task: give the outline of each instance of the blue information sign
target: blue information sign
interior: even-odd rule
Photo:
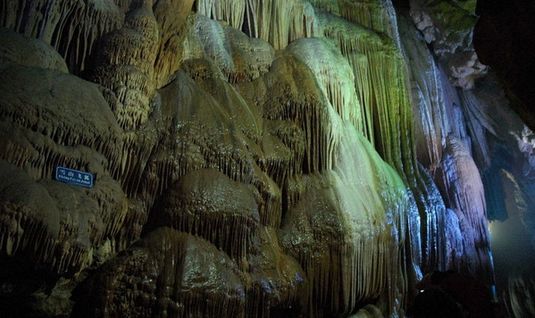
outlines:
[[[58,166],[56,170],[55,180],[69,184],[80,186],[88,188],[92,188],[94,184],[94,178],[93,174],[76,170]]]

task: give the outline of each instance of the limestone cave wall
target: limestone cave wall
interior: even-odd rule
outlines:
[[[507,266],[508,244],[494,243],[489,221],[504,233],[511,226],[526,234],[525,248],[535,249],[534,172],[534,135],[511,110],[503,86],[492,69],[481,62],[472,40],[477,19],[475,1],[291,0],[0,0],[0,311],[7,317],[416,317],[419,287],[431,273],[450,271],[476,280],[512,317],[527,317],[535,311],[522,297],[535,291],[532,275],[524,274],[533,260],[528,257],[514,274]],[[94,174],[94,188],[83,188],[55,181],[56,167],[65,167]],[[475,309],[457,299],[473,315]]]

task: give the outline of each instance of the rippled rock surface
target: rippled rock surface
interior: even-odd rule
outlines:
[[[511,116],[501,86],[478,60],[471,41],[475,20],[473,1],[411,1],[410,8],[395,8],[390,0],[268,0],[66,0],[0,1],[0,311],[18,317],[405,317],[425,274],[450,270],[478,278],[487,289],[495,284],[488,219],[504,219],[517,210],[530,236],[533,217],[528,202],[532,191],[531,134],[517,117]],[[507,303],[518,316],[532,309],[520,301],[522,286],[532,286],[532,279],[513,277],[497,284],[508,292]],[[58,182],[54,171],[60,166],[94,174],[94,188],[85,188]],[[518,204],[502,208],[512,195]]]

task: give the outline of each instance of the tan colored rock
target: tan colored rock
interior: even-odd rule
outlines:
[[[59,72],[68,73],[68,70],[64,60],[52,47],[41,41],[23,36],[11,30],[2,28],[0,31],[0,43],[2,43],[2,47],[0,49],[0,65],[4,65],[10,63],[31,67],[35,67],[59,71]]]
[[[0,72],[0,90],[4,93],[0,105],[0,126],[2,137],[0,142],[1,158],[22,168],[34,179],[50,178],[56,166],[62,165],[77,169],[86,167],[98,175],[106,173],[112,176],[119,165],[119,154],[117,150],[122,146],[121,131],[116,122],[97,85],[80,79],[71,75],[43,69],[9,65]]]
[[[161,228],[154,231],[123,254],[101,268],[98,274],[85,283],[87,294],[74,310],[74,314],[80,317],[111,316],[149,317],[160,316],[189,317],[245,317],[245,293],[243,278],[233,261],[225,254],[203,239],[167,228]]]
[[[154,65],[157,53],[160,37],[158,25],[150,4],[145,3],[133,8],[125,15],[124,27],[105,36],[100,44],[95,61],[96,67],[92,72],[91,79],[114,92],[117,99],[108,101],[117,118],[118,123],[124,128],[130,130],[135,129],[146,123],[151,112],[150,101],[154,95],[155,87],[153,80]]]
[[[0,188],[1,215],[0,248],[3,254],[13,257],[24,255],[37,266],[44,268],[47,272],[61,274],[74,274],[92,263],[95,250],[107,239],[113,239],[121,227],[127,210],[126,198],[117,182],[106,176],[101,176],[93,190],[85,190],[50,180],[34,181],[21,169],[2,161],[0,167],[2,184]]]
[[[95,51],[96,42],[105,34],[120,27],[123,21],[124,15],[123,9],[111,0],[89,0],[85,1],[71,0],[52,1],[48,0],[28,1],[19,1],[3,0],[1,5],[5,10],[0,19],[0,26],[9,28],[28,37],[40,39],[54,47],[64,58],[71,72],[78,74],[87,69],[89,58]]]
[[[253,193],[253,187],[233,181],[219,171],[211,169],[195,170],[181,178],[179,183],[171,186],[169,190],[164,196],[164,200],[152,215],[157,225],[171,226],[178,230],[203,237],[239,261],[244,258],[251,244],[260,220],[256,199]]]
[[[185,44],[184,55],[184,59],[192,59],[205,57],[213,60],[214,62],[227,78],[230,83],[234,83],[242,81],[250,81],[255,79],[267,72],[274,58],[275,52],[273,48],[266,42],[260,39],[250,38],[243,33],[231,27],[222,25],[222,23],[217,21],[211,20],[202,15],[196,15],[194,24]]]
[[[255,242],[248,257],[249,267],[249,274],[252,281],[252,285],[248,291],[247,310],[249,316],[258,317],[269,317],[275,314],[296,314],[301,311],[306,303],[306,298],[307,278],[299,263],[293,258],[285,254],[283,248],[279,245],[277,232],[274,228],[262,227],[255,238]]]
[[[159,26],[160,36],[159,45],[156,59],[154,65],[154,80],[156,88],[160,88],[168,84],[172,76],[178,69],[182,60],[180,56],[182,53],[182,43],[190,27],[187,18],[191,11],[194,0],[161,0],[154,1],[153,8],[154,15]]]

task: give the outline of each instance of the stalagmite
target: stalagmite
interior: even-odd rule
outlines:
[[[85,1],[67,0],[53,1],[49,0],[29,1],[19,1],[3,0],[1,6],[4,10],[1,16],[0,25],[14,30],[27,36],[40,39],[54,47],[64,57],[71,72],[79,73],[85,70],[90,56],[95,50],[95,43],[105,34],[120,27],[123,23],[124,11],[111,0],[91,0]]]
[[[36,67],[53,70],[56,70],[64,73],[68,73],[68,68],[60,54],[55,51],[52,47],[41,41],[23,36],[9,29],[1,28],[0,31],[0,41],[3,45],[0,52],[0,64],[6,64],[10,63]]]
[[[150,5],[144,3],[132,9],[126,13],[124,27],[107,35],[102,42],[95,58],[96,66],[90,78],[114,92],[116,98],[110,106],[114,112],[121,127],[128,129],[136,129],[146,122],[151,111],[150,106],[150,100],[153,96],[155,87],[153,80],[154,65],[157,53],[160,34],[156,19]]]
[[[0,160],[1,175],[0,196],[2,200],[2,214],[0,244],[0,253],[10,256],[25,255],[34,262],[34,266],[43,268],[46,272],[57,274],[74,273],[91,264],[93,252],[107,239],[112,239],[122,226],[126,212],[126,199],[117,182],[103,175],[98,187],[92,192],[80,190],[48,180],[36,182],[20,169]]]
[[[95,276],[85,286],[90,297],[73,310],[76,315],[82,317],[91,317],[98,315],[144,317],[161,316],[188,317],[245,317],[245,293],[242,275],[228,257],[206,241],[183,232],[178,232],[168,228],[162,228],[155,231],[132,247],[128,251],[103,267],[99,275]],[[92,286],[108,286],[108,289],[98,288],[92,289]]]
[[[119,163],[118,155],[116,149],[122,147],[121,132],[97,86],[70,75],[42,69],[10,65],[2,70],[0,86],[4,94],[1,110],[2,129],[6,131],[6,137],[1,139],[0,146],[2,159],[25,169],[34,179],[49,178],[58,164],[80,169],[90,166],[101,170],[114,171]],[[27,94],[24,84],[33,87],[33,94]],[[13,132],[8,135],[8,130]]]
[[[461,235],[463,236],[463,258],[461,261],[461,268],[475,274],[488,275],[489,268],[488,251],[489,247],[488,242],[488,234],[486,214],[486,206],[483,186],[479,172],[473,160],[464,145],[458,140],[452,137],[448,137],[446,152],[441,169],[441,173],[443,180],[441,184],[443,193],[457,216],[459,222]]]
[[[258,230],[258,234],[255,238],[255,242],[248,258],[250,266],[249,274],[252,282],[247,292],[248,296],[247,305],[247,316],[254,317],[265,318],[279,315],[294,315],[301,311],[304,304],[305,296],[304,292],[307,287],[307,278],[301,267],[296,260],[285,254],[278,242],[278,236],[274,228],[265,227]]]
[[[268,43],[261,40],[247,37],[246,35],[235,29],[228,26],[222,26],[219,22],[211,20],[201,15],[195,15],[195,22],[193,27],[194,33],[188,37],[184,57],[184,59],[200,58],[205,56],[211,58],[225,75],[230,83],[253,80],[267,72],[274,58],[274,50]]]
[[[407,238],[405,234],[412,218],[418,218],[416,207],[399,176],[389,167],[382,162],[364,138],[358,134],[350,124],[346,123],[344,130],[345,135],[340,145],[337,168],[323,173],[303,182],[304,189],[297,204],[291,209],[283,227],[283,244],[301,263],[310,280],[311,288],[309,298],[310,313],[338,314],[351,312],[365,301],[381,296],[391,305],[397,293],[403,293],[406,285],[407,265],[403,261],[410,257],[411,251],[404,250],[403,243]],[[329,242],[345,242],[341,245],[335,244],[330,246]],[[380,184],[387,185],[384,190],[380,190]],[[355,162],[354,166],[346,165],[347,162]],[[369,170],[367,176],[362,173]]]
[[[162,226],[171,226],[177,230],[194,234],[203,237],[235,258],[240,262],[245,256],[258,227],[260,218],[256,201],[249,187],[231,180],[216,170],[207,169],[195,171],[181,178],[179,183],[172,186],[165,196],[165,200],[159,208],[158,206],[151,216],[156,224]]]
[[[416,109],[414,113],[420,115],[420,120],[415,120],[417,132],[416,135],[423,139],[417,139],[418,160],[428,169],[434,172],[440,163],[442,156],[442,151],[448,131],[449,125],[446,121],[449,119],[445,110],[445,104],[443,88],[444,84],[440,75],[441,71],[434,58],[423,40],[415,28],[406,17],[402,17],[399,24],[402,37],[404,50],[407,55],[410,64],[412,85],[412,94]]]

